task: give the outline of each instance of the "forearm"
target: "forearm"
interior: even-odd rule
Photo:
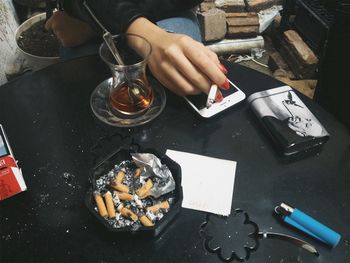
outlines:
[[[139,17],[130,24],[126,32],[139,35],[147,39],[151,43],[158,40],[160,35],[161,35],[167,32],[165,31],[144,17]]]

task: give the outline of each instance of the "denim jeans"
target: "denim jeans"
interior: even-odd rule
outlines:
[[[191,10],[181,12],[178,16],[162,20],[156,23],[158,26],[169,32],[183,34],[187,35],[200,42],[201,42],[201,37],[200,30],[197,18],[195,12]],[[61,47],[60,52],[60,56],[61,60],[66,60],[83,56],[90,55],[98,53],[99,48],[102,42],[101,39],[94,39],[82,45],[75,47],[69,48]]]

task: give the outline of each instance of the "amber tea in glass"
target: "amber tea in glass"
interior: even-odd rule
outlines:
[[[143,111],[149,108],[153,101],[153,92],[147,81],[136,80],[131,83],[132,87],[130,87],[130,84],[126,82],[121,83],[116,87],[111,90],[110,97],[112,107],[116,110],[124,114],[128,115],[132,115]],[[142,95],[140,92],[142,89]]]
[[[110,106],[112,111],[116,111],[128,117],[135,115],[139,115],[143,113],[152,105],[154,94],[152,87],[150,86],[146,76],[146,67],[149,56],[151,52],[151,45],[146,39],[140,36],[132,34],[123,34],[119,35],[113,36],[114,43],[123,61],[124,65],[119,65],[104,42],[100,48],[100,56],[105,61],[112,71],[113,83],[110,89]]]

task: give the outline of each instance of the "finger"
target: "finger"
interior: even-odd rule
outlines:
[[[67,15],[66,14],[64,11],[55,11],[51,17],[49,18],[45,24],[45,28],[48,30],[53,30],[53,31],[57,29],[57,28],[62,26],[62,23],[64,23]]]
[[[218,68],[217,64],[212,61],[207,55],[205,51],[203,51],[203,47],[202,46],[199,50],[195,45],[189,45],[189,48],[188,48],[184,50],[186,57],[188,57],[195,66],[206,75],[209,79],[220,87],[227,87],[226,81],[228,84],[225,74]]]
[[[205,50],[207,51],[205,51],[208,56],[219,68],[225,75],[229,72],[228,71],[226,68],[221,62],[218,57],[216,53],[212,51],[208,48],[206,46]]]
[[[219,102],[223,101],[223,96],[220,90],[218,88],[216,94],[215,98],[215,102]]]
[[[45,29],[48,31],[52,30],[52,25],[54,17],[54,15],[53,15],[46,21],[45,25]]]
[[[151,62],[149,65],[152,72],[159,81],[170,90],[174,92],[176,94],[180,96],[183,96],[191,94],[195,94],[199,93],[198,89],[192,86],[190,82],[184,77],[183,77],[181,73],[171,65],[166,62],[164,62],[159,65],[155,65],[155,67]]]
[[[60,42],[63,47],[69,47],[69,43],[66,42],[64,36],[64,32],[63,32],[59,30],[54,30],[53,33],[54,33],[56,37]]]
[[[229,72],[228,71],[226,68],[221,62],[218,57],[216,53],[212,51],[207,47],[205,47],[205,51],[208,56],[219,68],[225,75]]]
[[[171,54],[167,54],[171,56],[169,58],[173,65],[181,74],[184,77],[190,82],[192,86],[205,93],[208,93],[209,91],[210,86],[210,82],[206,75],[199,71],[181,52],[175,52],[175,51]]]
[[[216,53],[211,50],[207,47],[204,47],[203,51],[204,49],[204,51],[211,60],[217,65],[221,64],[220,63],[220,61]]]
[[[180,96],[191,95],[198,94],[200,91],[191,85],[180,73],[175,70],[171,73],[167,73],[163,75],[165,77],[164,81],[164,85],[176,94]]]
[[[220,63],[218,66],[221,71],[226,75],[228,72],[228,71],[224,65]]]

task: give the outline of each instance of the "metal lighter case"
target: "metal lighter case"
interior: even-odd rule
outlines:
[[[339,243],[341,236],[336,232],[324,225],[319,222],[313,218],[299,210],[290,206],[285,203],[281,203],[280,205],[275,208],[275,212],[280,215],[285,223],[289,224],[319,240],[331,246],[331,247],[335,247]]]

